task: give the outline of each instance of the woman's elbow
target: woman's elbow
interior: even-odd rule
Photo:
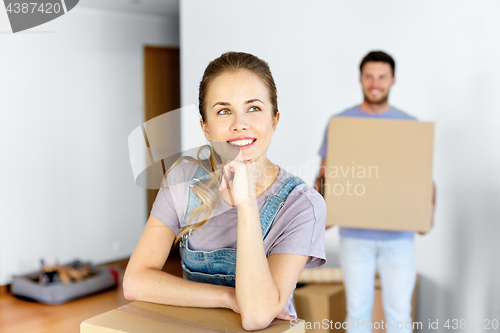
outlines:
[[[130,301],[134,301],[138,300],[137,291],[137,284],[135,280],[131,275],[126,273],[124,276],[122,284],[124,298]]]
[[[243,328],[247,331],[252,331],[264,329],[268,327],[271,322],[273,318],[269,318],[268,314],[263,313],[257,314],[244,314],[243,311],[241,315],[242,319],[242,324]]]

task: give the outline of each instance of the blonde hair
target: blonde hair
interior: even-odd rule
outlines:
[[[197,151],[197,158],[187,156],[179,158],[166,172],[162,181],[162,188],[167,188],[171,185],[164,186],[166,182],[168,173],[176,166],[182,162],[187,161],[205,169],[205,170],[211,177],[207,179],[202,179],[192,184],[192,190],[197,197],[201,200],[201,204],[193,208],[189,214],[189,219],[187,224],[183,227],[181,232],[175,239],[174,244],[178,242],[183,235],[192,230],[199,228],[205,224],[218,204],[220,199],[220,192],[218,189],[220,185],[222,176],[222,171],[216,168],[216,165],[223,163],[220,157],[215,151],[211,145],[204,145]],[[203,158],[202,152],[208,150],[210,154],[208,158]],[[196,222],[197,217],[203,218],[200,222]]]

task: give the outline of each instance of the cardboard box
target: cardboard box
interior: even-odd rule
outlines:
[[[299,277],[298,283],[302,284],[319,283],[343,283],[343,275],[341,267],[323,267],[325,266],[311,269],[303,269]]]
[[[86,320],[81,323],[80,333],[112,333],[116,332],[127,333],[164,333],[168,332],[183,333],[203,332],[222,333],[246,332],[241,325],[241,316],[228,309],[178,307],[137,301]],[[289,332],[300,333],[306,333],[300,326],[301,320],[296,320],[292,322],[275,319],[268,328],[258,332],[273,333]]]
[[[322,283],[318,284],[312,284],[299,288],[294,291],[294,301],[298,316],[304,320],[304,324],[308,332],[346,332],[340,326],[345,320],[347,314],[346,307],[345,291],[342,283]],[[381,323],[385,318],[383,309],[381,284],[378,276],[375,280],[374,302],[372,313],[372,323]],[[412,299],[412,318],[413,322],[417,322],[418,275],[417,278]],[[386,330],[374,327],[372,331],[374,333],[378,332],[382,333]]]
[[[324,195],[327,206],[327,225],[337,225],[346,227],[408,231],[428,231],[430,226],[432,195],[432,165],[434,124],[414,121],[335,117],[330,122],[328,136],[328,145],[325,175]]]
[[[346,312],[345,293],[343,284],[327,284],[322,283],[318,284],[311,284],[304,287],[298,288],[294,291],[294,301],[297,315],[305,321],[304,325],[308,333],[312,332],[345,331],[341,328],[346,316]]]

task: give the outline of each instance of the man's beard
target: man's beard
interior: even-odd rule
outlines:
[[[388,99],[389,93],[385,94],[387,95],[381,96],[381,98],[377,100],[373,100],[369,98],[368,98],[366,94],[364,94],[364,101],[369,104],[377,105],[381,105],[387,103]]]

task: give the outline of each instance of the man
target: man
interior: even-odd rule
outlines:
[[[378,269],[382,286],[383,304],[387,332],[412,332],[413,330],[404,328],[406,322],[412,324],[411,311],[411,301],[416,277],[413,240],[415,232],[410,232],[349,228],[341,227],[339,231],[340,235],[340,261],[344,277],[347,302],[347,316],[348,332],[371,332],[370,326],[365,325],[371,321],[371,315],[373,306],[375,273]],[[349,109],[337,115],[341,117],[360,117],[378,119],[396,119],[417,120],[413,117],[388,105],[389,91],[395,81],[395,63],[392,57],[382,51],[374,51],[365,56],[360,65],[360,81],[365,99],[362,104]],[[316,188],[321,194],[325,176],[328,127],[320,151],[322,162],[316,183]]]

